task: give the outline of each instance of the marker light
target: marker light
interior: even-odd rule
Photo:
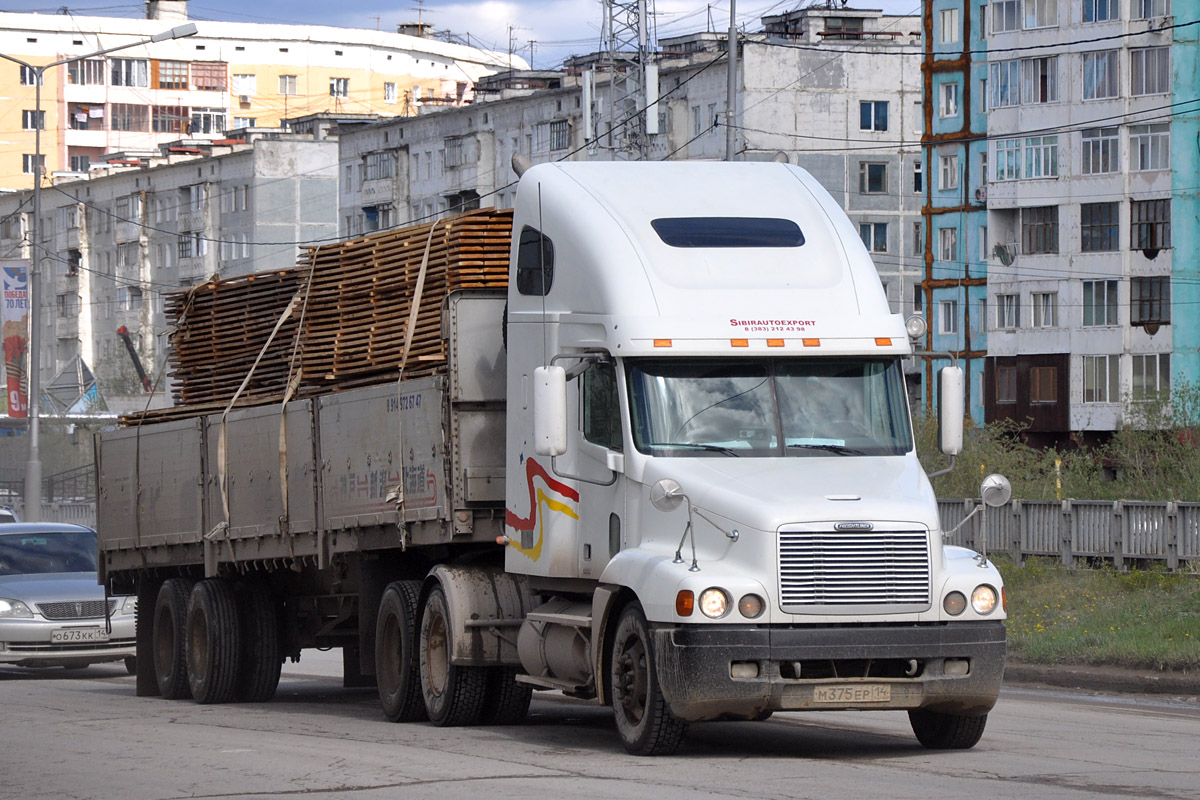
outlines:
[[[801,340],[804,347],[820,347],[820,338],[805,338]]]
[[[749,347],[748,339],[731,339],[730,341],[731,347]]]
[[[672,339],[653,339],[653,347],[672,347]]]
[[[764,600],[759,596],[752,594],[747,594],[741,598],[738,604],[738,609],[742,616],[748,619],[754,619],[760,616],[763,612],[765,605]]]
[[[892,342],[890,338],[884,337],[876,337],[875,340],[876,345],[879,346],[886,347],[891,346]]]
[[[782,347],[785,345],[785,341],[782,339],[767,339],[766,343],[768,347]]]
[[[957,616],[963,613],[966,607],[966,597],[960,592],[954,591],[947,594],[943,601],[943,608],[950,615]]]

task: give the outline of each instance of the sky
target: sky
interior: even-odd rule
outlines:
[[[552,68],[571,55],[595,51],[599,45],[602,0],[461,0],[452,3],[439,0],[340,0],[331,7],[327,0],[258,0],[248,5],[242,0],[188,0],[190,19],[328,25],[393,31],[398,23],[421,21],[432,24],[437,31],[449,31],[461,38],[470,35],[470,43],[504,52],[511,41],[514,51],[530,60],[530,41],[534,68]],[[729,0],[654,0],[657,36],[661,38],[708,29],[710,18],[713,30],[728,30]],[[760,28],[759,17],[811,4],[823,5],[825,0],[735,0],[739,25],[751,31]],[[75,15],[144,17],[143,2],[118,4],[113,0],[83,0],[78,5],[65,5]],[[876,8],[892,14],[919,13],[921,0],[849,0],[849,8]],[[65,6],[49,4],[55,0],[0,0],[0,11],[58,13]]]

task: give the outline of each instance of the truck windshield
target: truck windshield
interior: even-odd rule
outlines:
[[[774,358],[770,359],[632,360],[626,364],[634,443],[639,452],[660,456],[732,457],[829,457],[899,455],[911,451],[912,437],[903,377],[897,360],[861,358]]]

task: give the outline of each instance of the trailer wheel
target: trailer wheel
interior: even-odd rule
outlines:
[[[202,704],[228,703],[235,695],[240,656],[240,635],[237,605],[231,585],[227,581],[218,578],[199,581],[193,589],[188,607],[186,648],[188,680],[194,700]]]
[[[635,603],[625,608],[617,624],[611,660],[611,699],[619,734],[627,751],[636,755],[669,755],[677,750],[685,738],[688,725],[672,715],[659,688],[648,625],[641,607]]]
[[[279,609],[274,597],[268,586],[258,583],[245,584],[236,594],[241,638],[241,656],[236,683],[236,699],[245,702],[264,702],[270,700],[275,694],[280,677],[283,658],[279,627]]]
[[[487,675],[484,706],[480,720],[483,725],[516,725],[524,721],[530,705],[533,689],[532,685],[519,683],[515,679],[520,670],[515,667],[486,667]]]
[[[417,636],[420,585],[419,581],[406,580],[393,582],[387,586],[381,598],[375,633],[375,651],[376,681],[382,709],[387,719],[393,722],[411,722],[425,720],[427,716],[421,687],[419,650]]]
[[[921,744],[927,748],[940,750],[959,749],[969,749],[979,742],[986,726],[987,714],[972,717],[931,711],[924,709],[913,709],[908,712],[911,727]]]
[[[154,607],[152,624],[153,632],[152,650],[155,679],[161,696],[168,699],[180,699],[190,697],[191,692],[187,676],[186,655],[186,626],[188,599],[193,587],[193,580],[178,577],[167,579],[160,587]]]
[[[472,725],[479,721],[484,707],[487,674],[486,668],[455,665],[450,662],[451,642],[451,628],[447,603],[443,589],[439,586],[432,589],[426,600],[420,631],[420,669],[421,687],[430,722],[443,727]]]

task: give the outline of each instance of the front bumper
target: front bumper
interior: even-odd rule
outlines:
[[[729,626],[722,625],[682,626],[659,624],[651,626],[659,684],[673,715],[687,722],[723,718],[755,718],[764,712],[781,710],[924,709],[969,716],[983,715],[995,704],[1002,678],[1006,651],[1006,635],[1002,621],[972,623],[889,625],[855,627]]]
[[[0,664],[34,667],[48,667],[52,666],[79,667],[94,663],[118,661],[135,655],[135,632],[136,624],[134,614],[111,617],[111,628],[106,641],[85,641],[51,642],[51,631],[69,629],[105,629],[105,618],[64,620],[47,620],[39,616],[29,619],[6,619],[0,622]]]

